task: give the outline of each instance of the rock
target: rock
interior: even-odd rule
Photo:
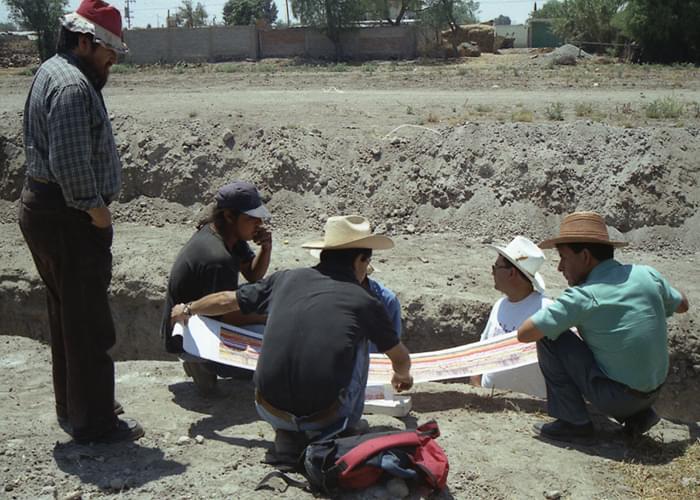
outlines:
[[[414,225],[412,224],[410,224],[406,226],[406,233],[411,234],[415,233],[416,229]]]
[[[82,498],[82,492],[79,490],[71,493],[66,496],[62,497],[62,500],[81,500]]]
[[[391,478],[386,484],[386,489],[392,498],[403,498],[409,495],[410,491],[405,481],[399,478]]]
[[[558,500],[561,498],[562,494],[560,491],[556,490],[552,490],[544,493],[545,498],[548,500]]]
[[[230,149],[232,149],[235,145],[235,137],[232,131],[229,128],[224,134],[222,138],[223,143]]]
[[[337,182],[334,180],[330,180],[326,186],[327,193],[331,194],[332,193],[336,191],[338,187]]]
[[[187,436],[182,436],[178,438],[177,443],[179,445],[184,445],[189,443],[190,442],[190,438]]]
[[[205,438],[201,435],[197,435],[194,439],[197,444],[203,444],[205,440]]]

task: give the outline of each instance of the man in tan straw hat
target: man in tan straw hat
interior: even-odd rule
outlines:
[[[578,212],[566,216],[561,224],[559,236],[542,242],[540,248],[556,248],[560,257],[559,270],[565,277],[570,287],[548,307],[533,315],[518,330],[518,338],[523,342],[537,341],[538,358],[547,386],[548,413],[557,420],[535,427],[542,437],[562,441],[589,441],[594,435],[594,429],[585,405],[586,399],[604,414],[614,418],[623,425],[624,435],[635,439],[660,421],[652,407],[667,376],[669,362],[666,317],[688,311],[688,301],[684,294],[674,288],[652,267],[641,265],[623,265],[614,259],[614,248],[624,246],[624,242],[610,240],[605,222],[601,216],[593,212]],[[579,336],[570,331],[573,326],[577,328]]]
[[[362,416],[368,372],[368,341],[374,342],[391,360],[394,371],[392,383],[397,391],[408,390],[412,385],[409,351],[397,338],[383,305],[360,285],[374,250],[390,249],[395,245],[389,237],[372,234],[369,222],[363,216],[331,216],[326,223],[324,239],[303,244],[303,248],[322,250],[318,266],[276,272],[260,282],[241,286],[237,291],[213,294],[191,303],[186,312],[184,303],[176,305],[172,311],[173,321],[186,321],[189,314],[219,315],[237,310],[268,315],[264,340],[255,375],[257,412],[276,430],[275,447],[277,454],[295,460],[311,438],[356,428]]]
[[[493,306],[480,340],[485,341],[514,331],[534,313],[553,302],[544,296],[545,284],[539,270],[545,259],[544,253],[530,240],[522,236],[516,236],[507,246],[492,246],[499,255],[491,269],[495,288],[505,294]],[[544,379],[537,363],[496,373],[485,373],[471,378],[472,384],[488,388],[507,389],[544,398],[546,394]]]
[[[39,273],[47,289],[56,413],[60,424],[78,442],[110,442],[139,439],[145,432],[135,421],[115,417],[124,410],[114,399],[114,364],[108,352],[115,342],[115,333],[107,292],[111,278],[113,229],[109,204],[117,198],[121,183],[121,167],[109,117],[101,91],[118,54],[127,50],[122,40],[121,15],[115,7],[98,0],[84,0],[75,12],[64,16],[56,55],[43,63],[36,73],[25,105],[24,120],[24,140],[27,170],[19,211],[20,226]]]

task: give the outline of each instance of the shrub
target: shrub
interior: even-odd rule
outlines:
[[[517,111],[516,111],[511,114],[511,120],[517,122],[534,122],[534,114],[531,110],[522,109]]]
[[[545,114],[549,120],[560,121],[564,121],[563,112],[564,107],[562,103],[558,102],[556,103],[552,103],[548,105],[545,109]]]
[[[653,119],[667,119],[680,117],[683,113],[683,104],[678,100],[669,96],[667,97],[657,99],[648,104],[645,109],[647,117]]]

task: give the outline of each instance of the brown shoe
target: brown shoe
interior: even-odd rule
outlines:
[[[199,392],[205,396],[210,396],[216,394],[217,390],[217,374],[211,371],[205,362],[197,362],[183,361],[183,368],[186,374],[192,378]]]

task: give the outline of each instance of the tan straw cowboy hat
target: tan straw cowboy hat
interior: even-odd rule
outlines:
[[[554,248],[557,244],[576,243],[595,243],[609,245],[615,247],[627,246],[628,242],[614,241],[610,240],[606,224],[602,216],[594,212],[575,212],[566,216],[560,224],[559,236],[554,238],[548,239],[540,243],[539,248],[546,249]]]
[[[366,218],[356,215],[338,216],[329,217],[325,226],[325,232],[323,240],[304,243],[301,248],[324,250],[362,248],[377,250],[389,249],[394,247],[394,242],[389,238],[385,236],[372,234],[369,222]]]

